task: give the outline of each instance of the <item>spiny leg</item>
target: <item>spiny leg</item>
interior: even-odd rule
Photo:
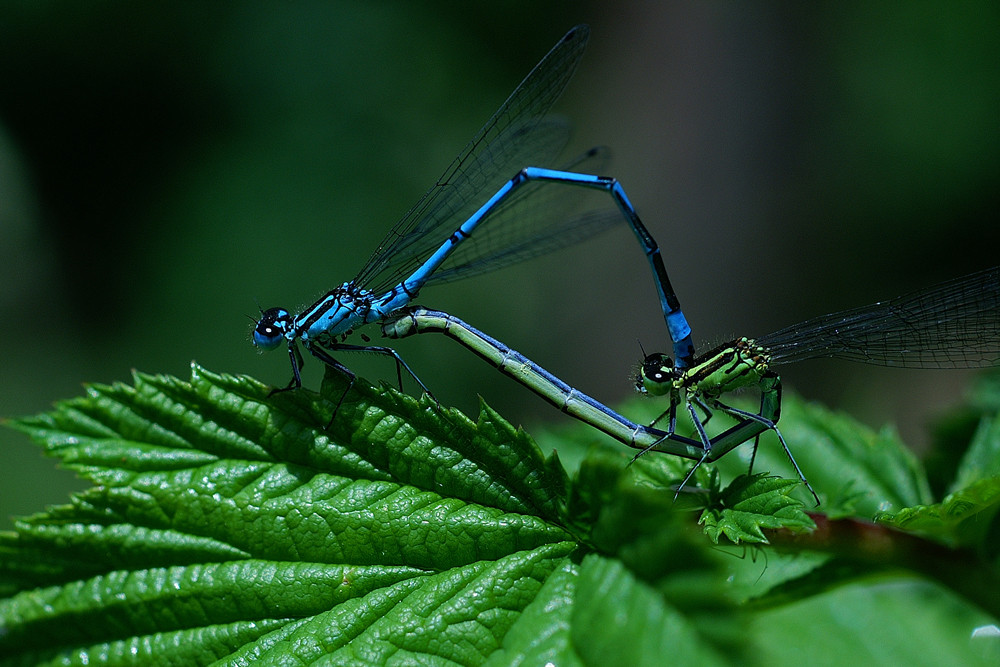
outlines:
[[[669,423],[665,435],[651,444],[642,449],[630,459],[629,466],[633,463],[640,457],[655,449],[660,443],[667,439],[675,433],[676,425],[676,409],[680,399],[676,391],[672,391],[670,395],[670,405],[668,409],[662,413],[648,425],[652,428],[665,417],[669,415]]]
[[[301,387],[301,367],[303,366],[304,360],[297,346],[294,342],[289,342],[288,348],[291,364],[293,371],[293,376],[288,385],[283,388],[274,388],[268,393],[268,397],[294,389]]]
[[[308,351],[314,356],[346,377],[348,382],[347,386],[337,400],[330,418],[324,429],[328,430],[331,426],[339,411],[339,409],[344,399],[353,386],[356,381],[357,377],[355,373],[335,359],[323,349],[317,346],[307,345]]]
[[[669,416],[669,422],[667,432],[671,434],[675,432],[676,424],[676,407],[680,399],[674,391],[671,394],[670,406],[667,410],[663,412],[649,423],[649,428],[654,428],[665,417]]]
[[[755,413],[743,410],[724,404],[716,399],[711,402],[714,407],[738,419],[753,421],[761,424],[776,434],[785,453],[800,479],[815,499],[817,507],[820,503],[820,499],[805,477],[791,452],[783,436],[776,425],[776,421]],[[772,387],[767,391],[776,391],[780,396],[780,383],[776,388]],[[758,436],[755,440],[754,457],[756,453]]]
[[[396,361],[397,379],[400,390],[402,391],[402,380],[401,369],[405,369],[406,371],[421,388],[421,389],[437,402],[432,393],[402,358],[395,349],[388,347],[380,346],[338,344],[331,349],[338,350],[344,350],[378,354],[392,357]]]
[[[711,410],[697,395],[693,399],[689,397],[686,402],[686,406],[697,431],[703,448],[703,455],[695,464],[684,478],[675,493],[674,500],[678,498],[681,491],[693,476],[697,470],[710,456],[712,447],[712,443],[704,428],[704,424],[698,417],[693,404],[697,404],[706,412],[707,416],[705,422],[711,417]]]
[[[690,400],[702,410],[705,416],[703,420],[700,422],[702,426],[708,425],[707,424],[714,414],[709,405],[702,399],[700,395],[696,395]]]
[[[343,350],[378,354],[392,357],[396,364],[398,386],[402,392],[402,368],[406,371],[429,397],[440,407],[440,403],[428,388],[402,358],[395,349],[383,346],[355,345],[340,343],[330,347],[334,350]],[[336,406],[327,427],[331,425],[347,393],[353,386],[356,379],[356,375],[337,361],[324,350],[318,347],[310,347],[309,351],[315,356],[349,376],[350,384],[337,402]]]
[[[704,428],[704,423],[708,422],[712,415],[711,409],[700,397],[696,396],[686,400],[685,404],[691,419],[698,433],[698,438],[702,445],[703,454],[683,479],[675,492],[674,501],[678,498],[680,493],[693,476],[699,467],[711,456],[712,442]],[[670,428],[667,435],[637,453],[631,460],[630,464],[643,455],[652,450],[661,442],[673,434],[676,423],[676,408],[681,399],[678,393],[675,391],[671,393],[671,407],[653,422],[654,424],[668,414],[670,415]],[[704,420],[700,419],[694,407],[696,404],[705,412],[706,416]]]
[[[694,475],[701,465],[707,460],[710,453],[710,449],[706,449],[702,457],[694,465],[683,479],[677,488],[674,498],[675,503],[680,493]]]

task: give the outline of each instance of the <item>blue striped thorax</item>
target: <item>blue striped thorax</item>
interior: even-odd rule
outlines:
[[[354,327],[368,323],[378,318],[368,318],[372,308],[373,295],[369,292],[351,283],[345,283],[332,290],[309,308],[296,317],[294,325],[296,337],[305,343],[334,341],[349,333]]]

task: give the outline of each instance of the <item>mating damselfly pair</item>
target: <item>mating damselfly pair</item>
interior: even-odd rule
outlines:
[[[596,148],[556,169],[543,166],[554,161],[568,139],[568,125],[546,115],[577,67],[590,33],[585,25],[569,31],[533,69],[419,202],[393,227],[355,278],[332,290],[297,316],[280,307],[264,311],[253,332],[253,342],[264,350],[286,345],[294,375],[285,390],[300,387],[303,358],[299,346],[353,380],[354,374],[332,356],[339,351],[364,351],[393,356],[399,380],[404,368],[426,392],[427,388],[391,347],[347,343],[348,335],[366,324],[380,323],[386,336],[398,338],[428,331],[445,333],[567,413],[640,450],[666,452],[701,462],[716,460],[740,444],[772,429],[805,483],[779,430],[781,381],[771,366],[782,362],[824,356],[836,356],[883,365],[968,367],[995,364],[1000,356],[1000,269],[994,268],[913,295],[820,318],[755,339],[741,338],[696,358],[689,327],[670,282],[658,248],[620,184],[613,178],[591,174],[606,155]],[[630,226],[649,262],[674,351],[672,357],[658,353],[646,356],[637,384],[641,392],[669,397],[664,429],[636,424],[568,385],[518,353],[452,315],[411,305],[423,286],[482,273],[574,244],[610,228],[622,219]],[[573,214],[580,187],[608,192],[617,209]],[[720,400],[724,394],[749,385],[761,389],[761,405],[758,413],[737,409]],[[732,427],[710,438],[704,425],[716,410],[736,420]],[[676,433],[677,409],[681,404],[695,426],[695,438]]]

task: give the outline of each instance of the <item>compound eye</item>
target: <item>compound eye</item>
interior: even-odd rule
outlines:
[[[290,313],[282,308],[272,308],[263,312],[254,329],[252,337],[254,345],[264,350],[272,350],[279,346],[284,339],[285,335],[289,328],[291,321]]]
[[[650,355],[644,360],[642,368],[644,376],[649,380],[655,382],[663,382],[670,381],[674,375],[674,364],[672,358],[662,353],[655,353]]]

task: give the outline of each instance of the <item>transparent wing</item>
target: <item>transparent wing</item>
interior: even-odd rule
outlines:
[[[570,30],[532,70],[453,162],[438,181],[388,233],[355,279],[356,284],[376,292],[384,291],[409,274],[467,218],[508,179],[525,166],[550,165],[568,139],[568,126],[559,122],[542,122],[543,118],[567,85],[579,62],[589,37],[589,27],[582,25]]]
[[[756,339],[771,351],[773,363],[781,363],[823,357],[836,357],[878,365],[919,368],[966,368],[1000,364],[1000,267],[993,268],[952,280],[924,290],[864,307],[818,317]]]
[[[461,243],[427,283],[445,282],[473,276],[546,254],[583,241],[617,226],[623,226],[626,220],[607,193],[569,185],[538,182],[523,186],[491,213],[474,235]],[[584,173],[601,174],[610,157],[610,152],[605,147],[597,147],[558,168],[565,171],[575,170]],[[594,209],[587,205],[594,200]]]

